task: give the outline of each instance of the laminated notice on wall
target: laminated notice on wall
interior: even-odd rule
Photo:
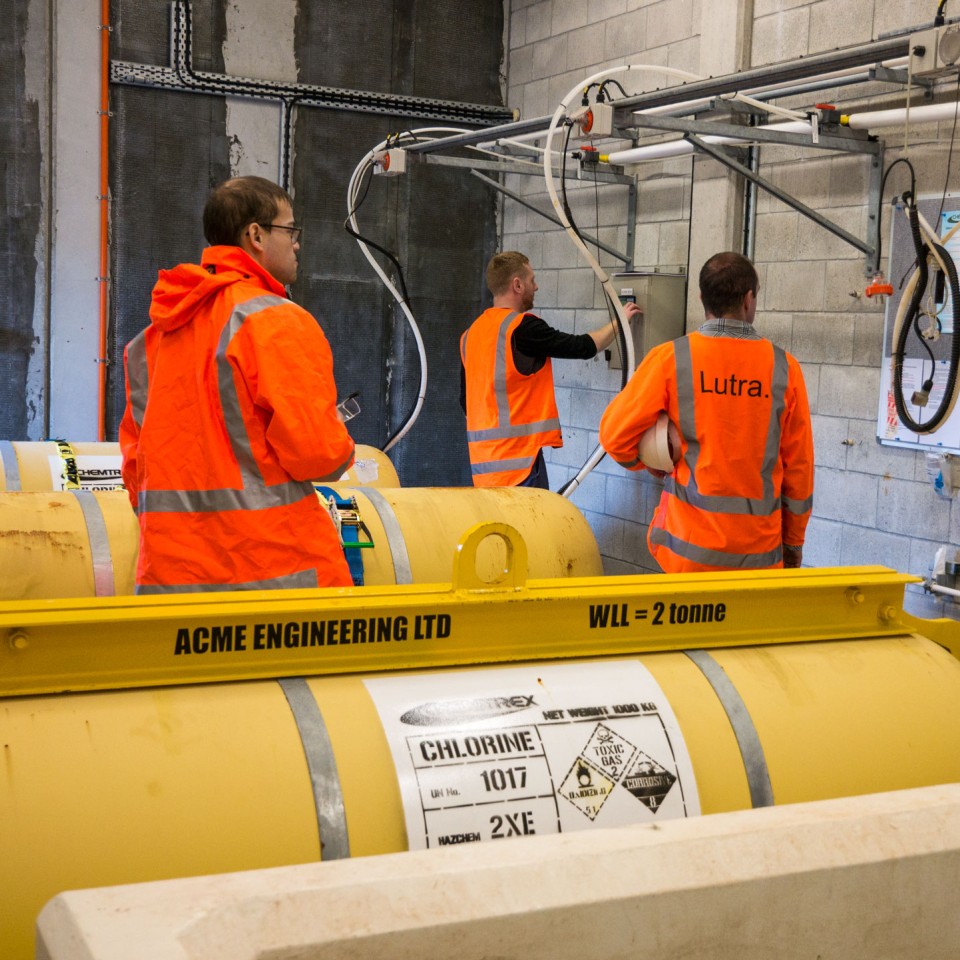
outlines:
[[[386,734],[397,771],[405,815],[409,850],[661,820],[699,815],[699,801],[690,758],[670,705],[651,673],[638,661],[606,661],[436,673],[365,680]]]

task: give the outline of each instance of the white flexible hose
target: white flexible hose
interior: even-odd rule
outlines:
[[[932,592],[942,594],[953,597],[960,597],[960,590],[943,586],[932,582],[926,583],[926,588]]]
[[[633,374],[636,364],[633,340],[623,307],[608,275],[574,230],[564,210],[557,193],[553,173],[553,161],[552,142],[558,126],[566,114],[571,100],[591,84],[618,73],[634,70],[664,74],[685,79],[699,79],[696,75],[674,68],[641,64],[632,64],[609,69],[596,73],[572,88],[560,103],[552,118],[546,137],[543,161],[545,183],[553,206],[567,234],[584,256],[606,293],[625,341],[627,354],[625,362],[627,379]],[[563,497],[570,497],[582,481],[603,457],[604,452],[599,445],[573,478],[564,485],[562,492]]]
[[[377,261],[364,241],[357,238],[358,245],[366,258],[398,304],[406,317],[416,343],[420,361],[420,381],[416,403],[413,411],[402,428],[384,447],[383,453],[389,451],[409,432],[418,417],[424,403],[427,381],[427,361],[424,343],[418,325],[408,305],[399,291]],[[407,131],[398,138],[389,138],[381,142],[366,154],[354,170],[349,182],[347,192],[348,219],[354,231],[359,234],[355,209],[360,184],[367,169],[372,165],[375,155],[387,147],[410,141],[415,142],[420,134],[456,134],[468,132],[461,128],[428,127]],[[426,139],[437,139],[431,135]]]
[[[919,266],[913,273],[902,292],[892,334],[891,344],[892,348],[891,361],[891,390],[895,389],[893,374],[895,365],[896,345],[898,343],[902,326],[920,276]],[[947,234],[940,238],[918,211],[918,218],[923,232],[927,235],[927,239],[944,247],[960,227],[960,223],[956,224]],[[950,417],[956,404],[960,390],[960,375],[956,380],[954,391],[947,410],[941,421],[941,425]],[[931,246],[930,255],[934,256],[943,272],[947,275],[947,270],[937,252]],[[960,336],[960,331],[954,331],[953,336]],[[904,213],[910,215],[905,206]]]

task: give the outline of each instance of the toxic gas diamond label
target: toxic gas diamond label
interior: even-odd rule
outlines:
[[[671,707],[651,674],[637,660],[427,674],[369,680],[365,682],[380,715],[398,773],[410,849],[419,849],[699,815],[699,802],[690,759]]]

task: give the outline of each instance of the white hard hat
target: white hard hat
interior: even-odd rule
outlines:
[[[681,450],[680,434],[666,412],[661,412],[655,425],[648,429],[640,438],[638,451],[640,461],[647,467],[666,472],[672,472]]]

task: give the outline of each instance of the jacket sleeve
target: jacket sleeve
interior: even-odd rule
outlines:
[[[126,407],[119,427],[118,438],[121,451],[121,477],[135,514],[138,509],[138,455],[140,428],[134,417],[130,397],[130,387],[127,369],[127,348],[124,348],[124,358]]]
[[[644,432],[656,423],[659,413],[670,408],[670,385],[675,379],[675,366],[672,342],[655,347],[648,353],[624,388],[608,405],[601,420],[599,438],[602,446],[616,462],[627,469],[638,470],[646,468],[639,459],[639,441]]]
[[[293,479],[303,481],[339,478],[354,461],[354,443],[336,412],[337,396],[333,373],[333,357],[326,338],[313,316],[292,303],[264,310],[248,319],[237,338],[233,360],[247,384],[253,403],[261,412],[265,428],[265,438],[282,466]]]
[[[812,429],[808,400],[802,371],[797,361],[791,356],[788,360],[790,370],[788,395],[781,433],[781,461],[783,469],[782,491],[782,541],[788,545],[803,546],[807,524],[812,510],[814,478],[814,455]]]

